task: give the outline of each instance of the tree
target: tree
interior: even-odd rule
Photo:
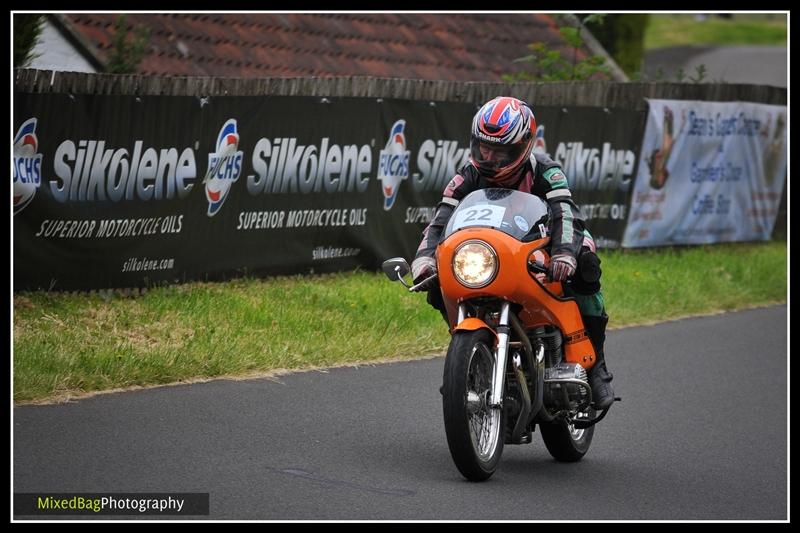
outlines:
[[[527,56],[515,59],[514,62],[527,62],[533,64],[533,71],[522,71],[512,74],[503,75],[502,79],[507,82],[526,81],[580,81],[589,79],[598,73],[610,74],[610,70],[605,64],[605,59],[600,56],[591,56],[585,59],[577,61],[578,51],[585,42],[581,35],[582,27],[562,26],[558,30],[565,42],[572,47],[571,58],[565,58],[559,50],[549,49],[547,44],[542,42],[533,43],[527,46],[533,53]],[[587,19],[604,17],[602,15],[589,15]],[[554,17],[559,21],[559,16]]]
[[[44,23],[44,16],[39,14],[13,14],[14,51],[14,68],[23,68],[29,66],[30,62],[38,56],[33,51],[42,31]]]
[[[136,72],[138,66],[142,59],[149,36],[149,29],[143,26],[137,26],[134,37],[129,42],[128,37],[129,32],[128,28],[126,15],[120,15],[117,20],[115,26],[114,46],[113,50],[110,54],[106,68],[108,72],[118,74],[127,74]]]
[[[600,19],[588,17],[583,20],[587,27],[625,73],[631,77],[636,76],[641,71],[644,57],[644,40],[650,14],[605,14]]]

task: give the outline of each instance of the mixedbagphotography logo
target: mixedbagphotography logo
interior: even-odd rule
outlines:
[[[207,214],[210,218],[220,210],[228,195],[232,186],[239,178],[242,170],[243,152],[238,150],[239,138],[236,119],[229,119],[222,127],[217,139],[215,152],[209,155],[208,171],[204,179],[206,197],[209,203]]]
[[[380,151],[378,174],[378,178],[381,182],[381,188],[384,198],[384,210],[390,210],[396,199],[400,184],[409,177],[409,168],[410,152],[407,147],[404,131],[406,121],[401,119],[396,121],[391,129],[389,138],[384,149]]]
[[[177,515],[181,516],[196,515],[209,515],[209,493],[14,493],[13,497],[14,515],[18,516],[113,515],[139,516],[144,515]]]
[[[13,204],[14,214],[20,213],[32,200],[41,184],[41,171],[42,153],[37,153],[38,145],[38,139],[35,131],[37,123],[37,118],[31,118],[22,124],[14,139],[13,146]]]

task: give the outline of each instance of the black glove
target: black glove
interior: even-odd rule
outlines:
[[[575,271],[577,263],[575,258],[570,254],[556,254],[551,258],[550,271],[550,276],[553,281],[564,281],[573,275]]]
[[[412,263],[411,267],[414,284],[418,284],[423,281],[430,278],[437,273],[437,268],[435,259],[431,257],[426,257],[422,256],[415,259]],[[434,284],[434,280],[430,280],[432,281],[417,289],[421,291],[430,289]]]

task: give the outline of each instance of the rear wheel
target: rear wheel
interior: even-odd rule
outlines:
[[[459,471],[469,480],[480,481],[488,479],[497,467],[503,450],[503,418],[501,409],[489,407],[495,362],[494,353],[494,336],[487,329],[469,332],[458,332],[453,335],[446,358],[444,367],[443,400],[444,421],[448,444],[452,457]]]
[[[594,426],[584,429],[576,429],[573,425],[562,420],[549,423],[540,423],[541,434],[548,451],[557,461],[566,462],[572,462],[579,461],[588,451],[594,434]],[[594,408],[590,408],[579,414],[579,419],[586,420],[596,417]]]

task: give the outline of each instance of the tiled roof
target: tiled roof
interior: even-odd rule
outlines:
[[[462,81],[501,81],[501,75],[533,68],[531,63],[513,63],[514,59],[530,54],[528,44],[540,41],[560,50],[567,57],[572,57],[572,50],[562,39],[552,16],[546,14],[374,13],[338,14],[237,13],[233,14],[128,14],[128,29],[141,25],[150,29],[146,52],[139,66],[139,74],[236,77],[365,76]],[[117,14],[70,14],[65,17],[69,24],[91,44],[99,57],[107,57],[112,50]],[[578,51],[578,60],[585,58],[588,52],[585,48]]]

